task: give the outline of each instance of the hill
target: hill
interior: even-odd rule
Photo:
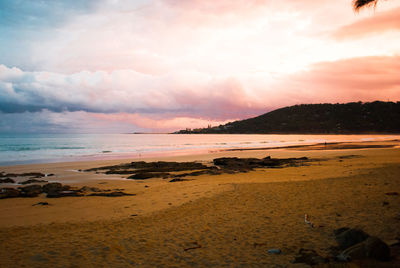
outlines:
[[[304,104],[281,108],[253,118],[232,122],[215,127],[211,127],[191,130],[192,129],[181,130],[175,133],[184,134],[290,134],[324,134],[326,133],[335,134],[386,133],[400,133],[400,102],[386,102],[377,101],[368,103],[356,102],[341,104]]]

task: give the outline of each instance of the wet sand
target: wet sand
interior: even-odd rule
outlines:
[[[196,176],[187,181],[172,183],[162,179],[151,179],[140,181],[127,180],[118,175],[107,175],[90,172],[77,172],[77,170],[127,162],[122,160],[31,165],[2,167],[0,171],[17,173],[30,172],[55,173],[46,179],[81,187],[85,185],[106,189],[121,189],[136,196],[114,197],[67,197],[52,199],[42,196],[34,198],[14,198],[0,200],[0,253],[1,267],[115,267],[138,266],[156,267],[215,266],[259,266],[276,267],[288,265],[300,248],[313,249],[323,256],[328,256],[331,247],[336,245],[332,231],[343,226],[357,227],[386,241],[400,239],[400,196],[385,194],[389,192],[400,192],[400,150],[398,141],[389,141],[355,144],[333,145],[324,149],[309,147],[263,150],[228,151],[192,156],[179,156],[161,159],[171,161],[198,161],[205,163],[222,156],[250,157],[307,157],[318,160],[304,166],[275,169],[259,169],[245,173]],[[310,214],[315,229],[304,223],[304,214]],[[279,255],[268,254],[267,249],[278,248],[283,252]],[[383,265],[399,265],[395,260],[390,263],[374,263],[372,267]],[[48,206],[31,206],[39,202],[49,202]]]

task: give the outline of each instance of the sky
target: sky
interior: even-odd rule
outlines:
[[[281,107],[306,103],[340,103],[356,101],[400,101],[400,0],[379,1],[375,8],[367,8],[354,12],[351,0],[146,0],[0,0],[0,133],[96,133],[169,132],[181,129],[214,126],[259,115]]]

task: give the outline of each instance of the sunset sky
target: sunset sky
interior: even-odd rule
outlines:
[[[115,133],[139,131],[161,132],[219,124],[263,114],[274,109],[294,104],[383,100],[400,101],[400,0],[380,1],[376,7],[363,9],[359,13],[353,12],[351,0],[136,0],[129,1],[115,0],[72,1],[68,0],[17,1],[0,0],[0,132],[40,132]]]

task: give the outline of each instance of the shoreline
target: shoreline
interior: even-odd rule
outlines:
[[[157,205],[148,203],[147,198],[154,198],[152,189],[153,185],[159,194],[172,191],[168,193],[174,201],[179,195],[175,186],[196,188],[200,185],[204,188],[195,196],[179,198],[178,206],[199,198],[216,194],[230,189],[234,183],[263,183],[305,180],[314,180],[339,177],[343,174],[352,174],[364,169],[373,168],[396,162],[396,158],[388,159],[385,153],[389,152],[397,157],[399,141],[382,141],[380,142],[346,143],[335,143],[324,145],[322,151],[319,144],[271,149],[258,149],[213,151],[204,154],[184,155],[177,155],[165,157],[143,158],[139,161],[153,162],[158,161],[187,162],[195,162],[210,165],[213,159],[222,157],[261,158],[268,156],[275,158],[294,158],[309,157],[312,161],[309,166],[301,167],[291,167],[280,169],[258,169],[244,173],[232,174],[223,174],[215,176],[204,175],[193,177],[188,176],[188,181],[180,182],[175,184],[161,178],[152,178],[144,180],[127,180],[128,175],[113,174],[109,175],[99,172],[81,172],[83,170],[137,161],[137,159],[122,159],[53,163],[32,164],[0,167],[0,172],[6,173],[22,173],[37,172],[45,174],[54,174],[54,176],[42,178],[50,183],[55,182],[70,185],[74,187],[97,187],[109,189],[123,189],[127,192],[137,195],[133,197],[122,197],[117,200],[140,200],[140,213],[146,214],[168,208],[170,202],[161,202],[159,197]],[[18,221],[24,214],[32,210],[29,204],[36,200],[41,203],[49,200],[43,196],[35,198],[15,198],[0,200],[3,204],[7,204],[6,211],[0,209],[0,227],[17,224],[46,223],[57,222],[61,219],[50,215],[46,215],[46,210],[42,210],[43,218],[32,217],[29,221]],[[71,213],[80,206],[80,201],[76,202],[76,207],[69,207],[63,200],[83,200],[92,202],[91,206],[95,206],[94,199],[101,199],[108,204],[107,210],[112,209],[114,200],[99,197],[87,199],[80,197],[51,199],[51,201],[61,204]],[[73,221],[103,219],[108,217],[104,211],[91,216],[72,218]],[[312,175],[301,176],[296,172],[303,169],[309,169]],[[25,206],[26,212],[13,211],[13,207],[20,205]],[[1,183],[0,187],[21,187],[21,184],[7,184]],[[351,165],[342,165],[343,161],[356,162],[358,169]],[[379,159],[375,164],[364,165],[368,159]],[[117,217],[128,217],[129,213],[119,212]],[[352,144],[352,148],[342,149],[339,145]],[[261,177],[266,174],[270,175],[268,181]],[[21,182],[29,178],[21,177],[18,181]],[[337,169],[334,173],[330,174],[332,168]],[[7,215],[13,215],[17,218],[12,219]],[[52,211],[60,213],[55,207]],[[371,148],[371,145],[378,146],[378,148]],[[317,146],[316,150],[313,146]]]
[[[94,161],[135,159],[162,158],[171,156],[188,155],[186,156],[206,154],[215,151],[238,150],[261,150],[284,149],[289,147],[293,147],[308,145],[312,145],[317,143],[350,142],[350,143],[372,141],[378,142],[382,141],[399,140],[400,136],[396,135],[365,135],[361,134],[345,135],[301,135],[294,134],[286,135],[257,135],[264,137],[261,139],[253,137],[257,134],[250,135],[245,139],[232,138],[235,134],[229,135],[228,141],[220,138],[224,136],[209,134],[218,137],[215,142],[210,142],[203,140],[199,143],[193,142],[190,139],[186,142],[180,142],[176,140],[158,141],[155,147],[137,151],[112,151],[112,148],[99,148],[98,153],[92,150],[79,152],[80,155],[74,155],[78,152],[64,152],[62,151],[54,152],[53,156],[47,155],[45,151],[41,154],[38,150],[35,157],[29,150],[25,156],[23,154],[17,158],[10,150],[10,158],[5,155],[1,155],[3,158],[0,164],[0,168],[8,166],[37,164]],[[205,135],[201,135],[203,139]]]
[[[53,161],[41,162],[43,160],[37,160],[38,162],[21,163],[6,165],[0,165],[0,169],[8,169],[8,167],[20,167],[40,165],[63,165],[68,164],[75,165],[79,165],[79,163],[94,163],[94,164],[102,162],[107,163],[115,163],[119,161],[152,161],[166,159],[183,159],[186,157],[189,159],[200,158],[198,159],[211,158],[206,156],[222,153],[250,151],[264,151],[297,150],[307,151],[312,150],[338,150],[361,149],[388,148],[400,147],[400,139],[390,139],[388,140],[381,140],[355,141],[333,142],[322,143],[320,142],[311,142],[298,145],[286,145],[270,147],[251,147],[229,148],[222,148],[186,149],[171,151],[148,152],[139,154],[126,153],[117,155],[111,155],[108,157],[104,155],[88,156],[75,157],[69,161],[60,158]]]
[[[221,266],[239,263],[250,265],[287,265],[300,248],[313,248],[321,255],[329,256],[329,247],[336,245],[331,233],[334,229],[345,227],[359,228],[386,241],[398,239],[400,222],[400,199],[395,195],[386,195],[395,192],[400,193],[400,141],[361,142],[365,145],[395,146],[391,148],[359,148],[360,143],[353,143],[358,148],[339,149],[337,142],[325,151],[311,147],[262,150],[228,151],[186,156],[173,156],[161,158],[149,158],[145,161],[157,161],[196,162],[209,165],[213,159],[221,157],[264,158],[269,155],[273,158],[307,157],[312,161],[305,165],[276,168],[257,168],[251,171],[230,174],[190,176],[184,181],[172,182],[168,179],[154,178],[143,180],[126,180],[127,175],[81,172],[77,170],[131,162],[131,159],[57,163],[0,167],[0,171],[12,173],[34,172],[52,173],[56,175],[44,179],[78,187],[95,187],[103,189],[120,189],[135,196],[108,197],[98,196],[47,198],[43,195],[31,198],[13,198],[0,200],[0,239],[5,242],[0,247],[0,259],[5,260],[4,267],[21,266],[39,266],[43,267],[100,265],[117,266],[190,266],[196,264],[202,266]],[[310,228],[304,221],[304,214],[310,215],[312,221],[318,228]],[[283,253],[277,256],[266,253],[269,248],[280,248]],[[35,205],[42,202],[49,205]]]

